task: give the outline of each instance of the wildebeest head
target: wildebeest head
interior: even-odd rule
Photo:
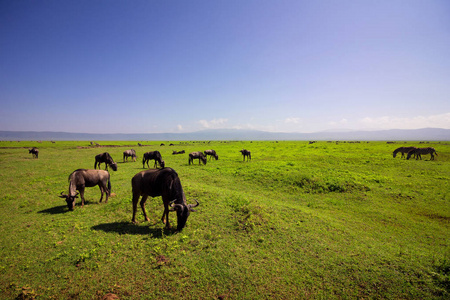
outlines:
[[[191,208],[198,206],[199,204],[198,202],[195,198],[196,203],[195,205],[191,204],[177,204],[173,203],[177,200],[173,200],[171,205],[173,208],[173,210],[177,212],[177,231],[180,232],[185,227],[186,223],[191,211],[195,212],[195,210]]]
[[[165,161],[163,160],[161,160],[161,164],[160,162],[161,168],[165,168]]]
[[[109,165],[112,169],[113,171],[117,171],[117,163],[114,162],[114,163],[109,164]]]
[[[72,211],[74,210],[75,203],[75,199],[78,198],[78,192],[74,195],[65,195],[62,191],[59,197],[65,199],[66,202],[69,210]]]

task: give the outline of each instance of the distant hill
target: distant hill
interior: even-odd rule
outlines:
[[[271,132],[252,130],[223,129],[211,130],[205,130],[187,133],[159,133],[137,134],[95,134],[83,133],[23,131],[0,131],[0,140],[6,141],[13,140],[71,140],[96,141],[107,140],[112,141],[116,140],[147,141],[153,140],[158,141],[187,140],[330,140],[334,141],[339,140],[357,141],[355,140],[406,141],[450,141],[450,129],[432,128],[422,128],[424,129],[403,130],[397,129],[373,131],[343,131],[339,132],[327,131],[311,133],[293,133]]]

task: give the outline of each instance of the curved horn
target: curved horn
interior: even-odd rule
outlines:
[[[196,202],[195,206],[194,204],[188,204],[188,206],[187,206],[190,211],[196,211],[191,208],[196,207],[200,204],[199,203],[196,199],[194,199]]]
[[[68,196],[64,194],[63,193],[62,191],[58,197],[63,198],[67,198]]]
[[[180,204],[172,204],[171,207],[172,205],[173,209],[172,211],[176,211],[180,210],[182,211],[184,210],[184,206]]]

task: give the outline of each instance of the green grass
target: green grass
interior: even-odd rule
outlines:
[[[101,142],[103,148],[91,147],[88,142],[0,142],[0,299],[97,299],[110,292],[116,294],[122,299],[257,299],[331,299],[448,299],[450,295],[450,148],[448,142],[426,144],[437,149],[438,155],[435,161],[430,161],[428,155],[417,161],[392,157],[392,151],[403,144],[387,144],[383,142],[357,143],[257,142],[173,142],[176,146],[159,146],[161,142],[141,142],[145,147],[138,147],[136,142]],[[151,222],[144,222],[140,211],[137,217],[139,224],[131,224],[131,177],[142,169],[142,153],[159,149],[168,167],[174,168],[179,175],[189,203],[197,199],[201,204],[188,220],[187,227],[179,234],[166,229],[160,220],[163,210],[161,198],[149,199],[146,208]],[[68,175],[77,168],[93,168],[95,155],[107,150],[118,163],[118,172],[111,172],[112,192],[116,194],[106,203],[99,203],[100,193],[98,187],[86,189],[86,205],[69,212],[59,194],[68,190]],[[188,152],[215,149],[220,157],[218,161],[208,161],[207,165],[188,165]],[[138,162],[122,163],[122,152],[133,147],[138,155]],[[243,162],[239,150],[245,148],[252,151],[252,161]],[[40,148],[39,159],[32,159],[26,148],[34,146]],[[183,150],[186,154],[172,156],[172,150]],[[171,212],[170,217],[172,224],[176,224],[176,218]],[[417,143],[406,143],[413,146],[424,146]]]

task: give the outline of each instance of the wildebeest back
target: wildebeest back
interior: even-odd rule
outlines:
[[[156,197],[165,194],[169,196],[177,197],[178,191],[182,192],[181,184],[177,174],[174,169],[168,168],[163,169],[152,169],[144,171],[139,172],[132,178],[132,182],[133,194],[135,193],[135,188],[139,189],[141,195],[147,194],[152,197]]]

